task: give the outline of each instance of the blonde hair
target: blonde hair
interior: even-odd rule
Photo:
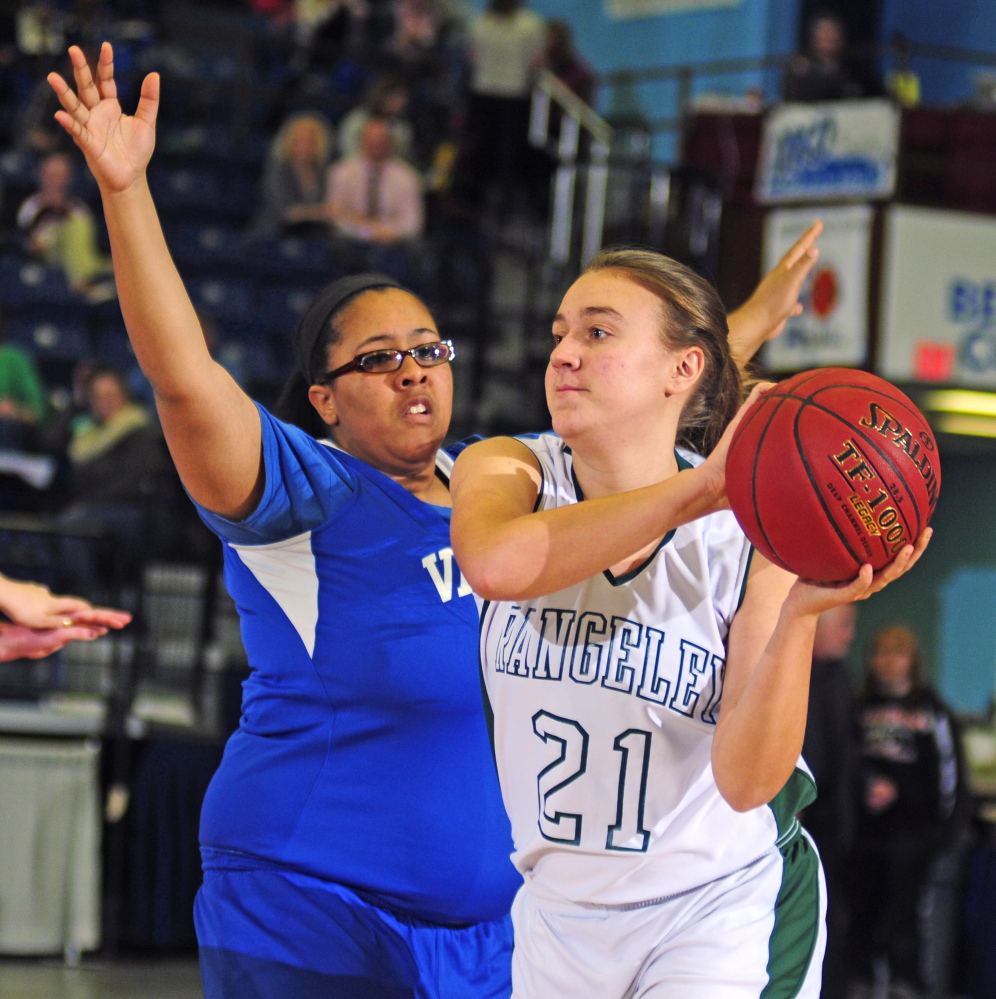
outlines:
[[[308,128],[315,135],[318,154],[318,165],[324,165],[331,157],[333,138],[332,128],[324,118],[314,113],[303,113],[291,117],[281,127],[273,142],[273,154],[276,159],[282,162],[289,160],[291,147],[295,132],[302,127]]]
[[[736,413],[744,394],[740,372],[730,353],[725,309],[714,288],[688,267],[656,251],[639,249],[606,249],[595,255],[585,273],[602,270],[618,271],[656,296],[661,302],[660,338],[666,350],[672,351],[695,346],[702,350],[705,358],[704,369],[681,414],[676,444],[707,456],[716,445],[726,427]]]

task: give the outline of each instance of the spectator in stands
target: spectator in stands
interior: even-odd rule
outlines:
[[[62,268],[72,289],[94,301],[105,301],[114,296],[110,261],[100,253],[97,244],[94,218],[87,205],[72,195],[73,163],[66,154],[57,152],[44,157],[39,168],[39,190],[22,204],[17,215],[17,225],[27,233],[29,251],[48,265]]]
[[[553,20],[547,23],[545,58],[545,66],[580,98],[588,104],[593,102],[595,91],[596,79],[594,71],[579,55],[574,45],[572,30],[568,22],[561,20]]]
[[[465,200],[474,208],[481,208],[488,186],[497,181],[504,201],[513,188],[530,182],[526,175],[530,165],[528,134],[531,88],[535,72],[542,62],[546,38],[545,24],[538,15],[524,7],[521,0],[490,0],[487,10],[473,20],[470,27],[471,91],[468,113],[468,158],[463,170],[462,187]]]
[[[807,54],[796,56],[788,66],[784,83],[785,99],[791,101],[814,102],[859,97],[862,92],[861,87],[851,76],[841,60],[846,41],[844,25],[835,14],[825,12],[816,14],[810,21],[808,32],[809,45]]]
[[[150,489],[150,478],[162,469],[159,441],[160,434],[148,411],[131,400],[124,378],[116,369],[108,365],[99,365],[92,368],[86,381],[86,391],[89,414],[76,422],[69,446],[69,456],[73,466],[73,495],[75,504],[92,507],[107,504],[140,502]]]
[[[906,627],[892,625],[874,636],[868,666],[858,702],[857,720],[860,760],[855,788],[857,815],[855,848],[849,862],[852,970],[870,982],[875,958],[887,958],[892,985],[890,996],[915,995],[920,983],[921,953],[917,908],[934,860],[952,841],[964,819],[966,798],[957,731],[951,713],[932,689],[917,637]]]
[[[801,814],[801,821],[816,843],[823,863],[828,895],[827,944],[823,966],[822,999],[844,999],[846,992],[845,958],[847,925],[845,876],[847,855],[852,841],[854,810],[852,792],[853,756],[853,701],[846,658],[854,637],[857,612],[854,603],[826,611],[819,618],[815,637],[803,757],[813,773],[818,790],[818,799]]]
[[[385,271],[400,280],[418,283],[412,271],[414,263],[408,251],[412,242],[421,234],[424,222],[423,197],[419,177],[409,165],[394,155],[393,140],[389,125],[385,120],[373,118],[364,125],[358,154],[341,160],[330,169],[326,211],[338,235],[339,249],[347,266]]]
[[[325,182],[327,169],[331,156],[333,137],[330,125],[320,116],[313,113],[294,115],[282,127],[275,138],[264,171],[262,187],[262,204],[249,233],[256,238],[269,238],[288,233],[307,235],[325,232],[325,214],[323,207],[326,195]]]
[[[25,350],[4,341],[2,321],[0,324],[0,447],[19,449],[30,447],[31,432],[45,417],[47,408],[43,386],[33,359]]]
[[[389,43],[390,52],[409,66],[421,66],[427,61],[433,61],[447,20],[447,12],[438,0],[394,0],[393,8],[394,18],[394,31]]]
[[[344,117],[339,129],[339,153],[342,158],[354,157],[359,153],[363,129],[370,120],[376,118],[387,123],[392,138],[395,155],[410,162],[413,148],[413,129],[406,116],[409,103],[409,93],[407,85],[401,77],[390,74],[376,78],[369,88],[364,101]]]

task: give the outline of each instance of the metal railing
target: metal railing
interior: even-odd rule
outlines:
[[[554,180],[550,238],[550,260],[563,265],[570,259],[573,233],[574,209],[582,131],[590,137],[590,147],[587,151],[585,200],[582,227],[581,264],[585,265],[601,248],[608,177],[608,163],[614,133],[611,126],[552,73],[545,70],[539,75],[533,90],[529,131],[530,142],[537,147],[551,150],[558,163]],[[554,106],[560,110],[559,136],[551,143],[551,113]]]
[[[794,54],[722,59],[686,64],[633,68],[605,74],[598,80],[601,89],[611,89],[636,85],[673,82],[677,89],[675,100],[676,115],[646,122],[647,130],[654,135],[679,133],[686,116],[692,108],[696,81],[703,78],[728,76],[775,71],[783,72],[795,58]],[[844,62],[851,64],[880,64],[882,60],[891,60],[899,68],[908,68],[912,59],[926,59],[957,63],[967,66],[996,68],[996,52],[946,45],[913,41],[897,33],[887,42],[849,48],[843,55]]]

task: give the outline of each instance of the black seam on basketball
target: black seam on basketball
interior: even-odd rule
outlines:
[[[799,425],[799,419],[805,407],[801,405],[794,417],[793,426],[793,435],[795,439],[798,455],[809,479],[814,492],[829,522],[858,569],[864,564],[864,560],[857,554],[840,528],[833,513],[826,502],[816,478],[813,473],[801,440]]]
[[[766,425],[761,432],[756,446],[753,465],[751,472],[751,500],[756,522],[767,547],[779,560],[785,566],[785,561],[770,540],[763,524],[758,505],[756,489],[757,485],[757,469],[764,440],[769,429],[782,404],[788,396],[779,396],[779,401],[774,407]],[[764,396],[764,401],[771,396]]]
[[[907,529],[911,530],[914,541],[922,531],[920,511],[916,499],[913,495],[904,475],[893,461],[890,453],[880,447],[878,442],[869,436],[857,425],[849,421],[831,409],[817,402],[808,399],[805,405],[800,407],[800,411],[810,406],[832,417],[843,424],[860,437],[882,457],[885,462],[889,465],[906,492],[911,505],[915,511],[917,524],[915,532],[912,532],[912,526],[908,517],[903,516]]]

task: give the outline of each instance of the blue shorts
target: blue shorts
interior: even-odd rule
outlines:
[[[511,994],[512,927],[510,917],[455,929],[382,911],[344,887],[284,871],[208,869],[194,906],[205,999],[507,999]]]

